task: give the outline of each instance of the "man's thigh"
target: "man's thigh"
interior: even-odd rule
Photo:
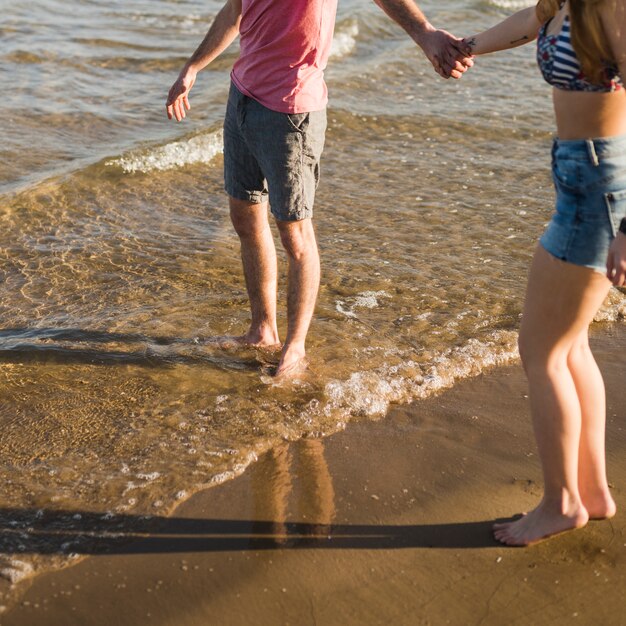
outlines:
[[[324,145],[326,125],[326,110],[308,113],[292,114],[279,113],[268,109],[251,99],[245,118],[243,133],[247,144],[259,165],[267,182],[271,211],[275,218],[281,221],[296,221],[312,217],[316,189],[320,178],[320,160]]]
[[[248,98],[231,85],[224,123],[224,183],[225,189],[229,196],[244,203],[259,204],[267,202],[268,196],[267,181],[256,158],[250,149],[244,137],[244,125]]]

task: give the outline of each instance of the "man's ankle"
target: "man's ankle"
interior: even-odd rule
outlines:
[[[262,326],[260,327],[251,327],[245,336],[248,342],[255,345],[266,346],[273,346],[279,344],[280,341],[277,330],[268,326]]]
[[[305,346],[302,344],[286,344],[283,348],[281,358],[281,362],[292,363],[302,359],[306,357]]]

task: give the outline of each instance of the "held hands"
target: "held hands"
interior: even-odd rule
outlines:
[[[183,70],[169,91],[166,106],[167,114],[170,121],[174,116],[179,123],[186,116],[186,110],[190,110],[191,107],[188,98],[189,93],[195,82],[196,78],[196,72],[188,68],[189,69]]]
[[[422,35],[418,43],[438,74],[446,79],[451,78],[459,79],[474,63],[470,45],[464,40],[456,37],[444,30],[431,29]]]
[[[607,260],[607,276],[615,286],[622,286],[626,285],[626,235],[620,231],[611,243]]]

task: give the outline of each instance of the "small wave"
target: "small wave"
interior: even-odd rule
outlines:
[[[357,319],[357,316],[353,309],[360,308],[372,309],[379,307],[379,298],[391,298],[390,294],[384,291],[365,291],[352,298],[349,304],[339,299],[335,304],[337,311],[349,318]]]
[[[532,6],[537,3],[532,1],[526,0],[487,0],[487,5],[501,9],[510,10],[514,11],[519,10]]]
[[[40,55],[30,51],[22,50],[16,50],[16,51],[6,56],[6,60],[13,63],[24,64],[34,64],[43,63],[46,59]]]
[[[400,365],[385,365],[370,371],[354,372],[347,381],[331,381],[326,385],[325,394],[328,400],[322,411],[327,414],[338,412],[348,418],[352,415],[372,417],[384,416],[392,402],[407,402],[428,397],[454,385],[456,381],[479,375],[489,368],[510,363],[518,358],[517,333],[510,331],[498,331],[493,333],[487,341],[472,339],[462,346],[450,349],[437,356],[426,368],[408,359]]]
[[[335,32],[330,52],[330,57],[335,58],[340,58],[349,54],[352,52],[356,44],[356,38],[359,32],[358,25],[354,22],[343,29],[340,28],[339,31]]]
[[[214,19],[212,15],[188,14],[177,15],[175,14],[156,14],[134,13],[129,16],[132,21],[140,23],[142,27],[148,27],[158,29],[171,29],[173,24],[180,31],[188,30],[195,27],[204,27],[208,28]]]
[[[223,151],[223,135],[221,130],[198,136],[188,140],[173,142],[157,148],[150,149],[141,153],[133,153],[108,161],[105,165],[120,167],[124,172],[133,174],[138,172],[147,173],[153,171],[163,171],[200,163],[207,163]]]
[[[626,321],[626,293],[624,293],[618,289],[614,288],[610,292],[603,306],[598,312],[594,318],[594,322],[615,322]]]
[[[0,576],[12,584],[15,584],[33,576],[34,572],[33,566],[28,562],[13,558],[9,558],[3,565],[5,566],[0,569]]]

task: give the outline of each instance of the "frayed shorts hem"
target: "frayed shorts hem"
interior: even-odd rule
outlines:
[[[560,255],[554,251],[550,249],[548,244],[544,243],[543,239],[539,239],[539,244],[546,252],[556,259],[563,262],[593,270],[598,273],[602,275],[606,275],[606,265],[602,266],[598,265],[582,263],[574,261]]]
[[[232,198],[253,204],[260,204],[268,202],[269,198],[267,193],[253,191],[251,192],[238,190],[225,186],[224,190]],[[290,222],[301,221],[307,219],[312,219],[314,212],[310,209],[306,209],[296,212],[289,212],[277,210],[270,206],[270,211],[277,221]]]

